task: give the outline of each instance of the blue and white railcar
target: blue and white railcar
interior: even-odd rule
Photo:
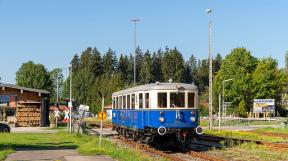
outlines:
[[[112,118],[112,124],[119,134],[128,137],[148,143],[153,141],[154,137],[165,137],[176,138],[178,141],[183,142],[189,138],[193,137],[193,135],[202,133],[202,129],[199,125],[199,106],[198,87],[192,84],[176,83],[161,83],[157,82],[152,84],[143,85],[131,88],[113,93],[112,97],[113,101]]]

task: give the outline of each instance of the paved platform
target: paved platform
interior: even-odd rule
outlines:
[[[44,127],[11,127],[11,133],[55,133],[59,130],[55,130]]]
[[[29,149],[25,150],[17,150],[16,153],[11,154],[4,160],[7,161],[57,161],[55,160],[60,161],[115,161],[111,157],[103,155],[88,156],[80,155],[79,155],[77,151],[73,149],[67,149],[47,150],[42,150]]]
[[[110,128],[103,128],[102,131],[102,136],[107,136],[105,137],[113,136],[119,134],[114,130],[112,130],[112,127],[108,127]],[[101,129],[99,128],[93,128],[92,130],[91,128],[90,134],[99,135],[100,135]]]

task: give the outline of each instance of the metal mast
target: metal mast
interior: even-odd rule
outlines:
[[[213,81],[212,78],[212,56],[211,52],[212,40],[212,34],[211,32],[212,22],[213,21],[209,20],[209,43],[208,52],[209,68],[209,129],[212,129],[212,123],[213,121],[212,116],[213,112],[212,108],[213,110],[212,101],[213,101],[212,98],[213,97],[212,94],[213,90],[212,92],[212,84],[213,86],[212,81]],[[210,9],[206,9],[206,12],[209,16],[212,12],[212,10]]]
[[[141,21],[139,20],[141,19],[133,19],[130,21],[134,22],[134,87],[136,84],[136,48],[137,48],[136,44],[136,40],[137,36],[136,38],[137,34],[136,36],[136,30],[137,22]]]

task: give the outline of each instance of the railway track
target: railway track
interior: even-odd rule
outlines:
[[[155,154],[164,158],[174,161],[185,161],[190,159],[186,157],[189,156],[189,157],[194,158],[198,158],[203,160],[212,161],[225,161],[224,159],[212,156],[209,155],[203,152],[199,152],[191,150],[190,148],[186,148],[177,146],[172,146],[174,147],[173,149],[174,152],[172,150],[160,150],[146,144],[143,144],[129,140],[125,138],[121,137],[117,136],[119,137],[113,137],[120,140],[134,147],[135,148],[144,150],[150,153]],[[178,156],[172,154],[176,152],[175,151],[179,152],[180,154],[180,156]],[[187,155],[187,156],[183,156],[183,155]]]
[[[208,140],[212,142],[219,142],[223,141],[229,145],[229,144],[233,145],[237,144],[236,145],[244,143],[254,143],[260,145],[264,145],[271,148],[276,148],[277,150],[281,149],[282,150],[288,150],[288,143],[277,143],[262,141],[255,140],[243,139],[227,137],[223,137],[207,135],[202,135],[197,138],[199,139]]]

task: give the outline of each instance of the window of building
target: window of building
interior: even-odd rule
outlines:
[[[195,93],[188,93],[188,108],[194,108],[195,107],[195,103],[194,105],[195,101]]]
[[[126,96],[123,96],[123,109],[126,109]]]
[[[135,109],[135,94],[132,94],[131,96],[132,102],[131,100],[132,104],[131,107],[132,105],[131,109]]]
[[[158,93],[158,108],[167,108],[167,93]]]
[[[120,109],[124,108],[122,106],[122,96],[119,96],[119,102],[118,100],[119,104],[119,109]]]
[[[143,106],[143,94],[141,93],[139,93],[139,108],[141,108],[142,110]]]
[[[127,109],[130,109],[130,105],[131,101],[130,99],[130,95],[131,94],[127,95]]]
[[[145,108],[149,108],[149,93],[145,93]]]
[[[184,108],[185,106],[185,93],[181,93],[171,92],[170,95],[170,108],[177,108],[181,107],[179,108]]]

